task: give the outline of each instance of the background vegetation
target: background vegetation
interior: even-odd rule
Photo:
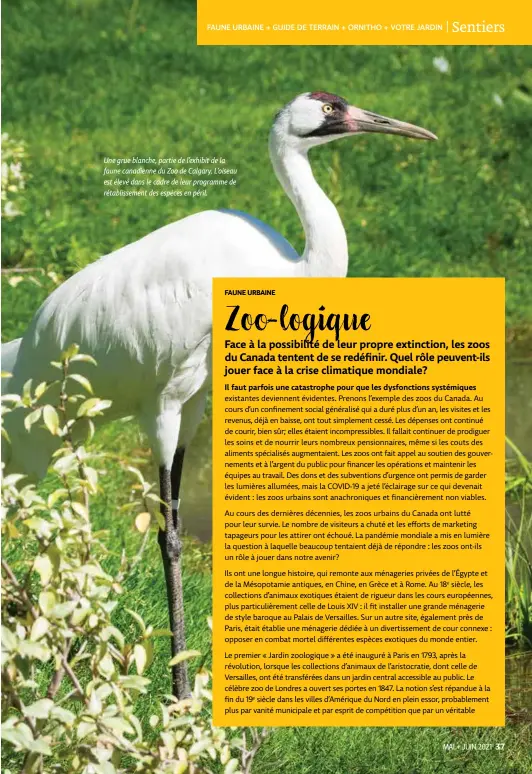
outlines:
[[[321,89],[337,92],[360,106],[425,126],[440,135],[439,143],[426,144],[385,137],[361,137],[316,150],[312,156],[316,175],[339,208],[348,232],[351,276],[505,276],[507,280],[507,316],[512,331],[524,331],[532,318],[532,263],[530,256],[532,181],[532,49],[519,47],[451,47],[196,48],[195,41],[195,2],[96,0],[19,0],[4,7],[3,129],[24,146],[25,188],[16,204],[23,214],[6,219],[3,231],[3,264],[10,282],[17,283],[20,269],[43,270],[29,273],[39,283],[4,284],[3,338],[20,335],[42,299],[59,280],[106,253],[196,209],[221,206],[242,209],[263,218],[302,249],[301,228],[269,165],[266,138],[275,111],[299,92]],[[281,729],[268,739],[256,761],[256,772],[292,771],[298,774],[407,774],[431,772],[529,772],[530,727],[512,723],[505,729]],[[102,172],[104,156],[221,155],[239,169],[236,189],[214,190],[198,201],[104,198]],[[116,572],[122,548],[134,555],[142,538],[119,509],[131,499],[131,483],[117,461],[127,452],[148,475],[151,464],[136,426],[119,423],[99,432],[96,444],[117,457],[108,461],[105,486],[90,510],[95,529],[106,529],[106,571]],[[132,640],[138,635],[125,608],[132,608],[157,629],[167,626],[165,591],[155,535],[151,536],[142,560],[128,577],[114,621]],[[210,639],[206,621],[211,605],[210,548],[188,543],[185,588],[189,646],[206,652]],[[167,641],[155,641],[155,658],[148,672],[153,684],[136,713],[147,719],[168,686]],[[506,743],[503,753],[443,749],[443,743]],[[522,585],[511,581],[518,610]],[[41,491],[49,494],[54,483],[48,479]],[[187,489],[184,500],[199,496]]]
[[[196,47],[195,42],[195,4],[194,0],[134,2],[127,0],[19,0],[4,8],[3,130],[27,143],[26,169],[31,176],[22,217],[16,219],[4,230],[3,265],[54,266],[66,275],[98,257],[190,212],[207,207],[234,207],[256,214],[302,247],[301,229],[296,215],[273,175],[267,153],[267,137],[273,114],[297,93],[320,89],[337,92],[357,105],[425,126],[439,134],[440,142],[428,144],[396,138],[368,136],[340,142],[313,152],[313,163],[317,176],[339,207],[350,238],[351,276],[505,276],[508,280],[508,317],[512,323],[532,318],[529,203],[532,199],[532,49],[528,47],[306,47]],[[236,190],[213,190],[206,199],[193,202],[102,197],[103,156],[223,155],[240,170]],[[19,333],[37,302],[34,292],[29,299],[17,298],[17,315],[5,311],[5,337]],[[433,62],[438,57],[446,60],[447,67]]]

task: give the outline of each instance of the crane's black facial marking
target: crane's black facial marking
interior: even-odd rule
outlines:
[[[314,92],[309,95],[309,98],[318,101],[323,104],[330,104],[333,108],[332,112],[323,114],[323,122],[319,127],[311,132],[304,135],[304,137],[321,137],[340,134],[344,134],[349,131],[348,118],[349,120],[348,111],[349,103],[343,98],[337,95],[325,92]]]

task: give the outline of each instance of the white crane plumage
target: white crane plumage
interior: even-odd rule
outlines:
[[[213,277],[346,277],[349,253],[345,231],[337,210],[315,180],[307,155],[311,148],[339,138],[372,131],[423,139],[437,139],[425,129],[350,106],[345,99],[323,91],[299,95],[278,113],[270,134],[270,155],[276,175],[299,214],[307,241],[301,257],[281,235],[254,217],[238,211],[204,211],[164,227],[92,263],[55,290],[36,313],[23,338],[2,346],[3,368],[13,374],[6,389],[16,394],[30,377],[36,383],[56,378],[50,364],[72,342],[97,360],[97,368],[89,375],[96,394],[113,401],[105,420],[134,414],[144,429],[159,467],[162,508],[166,529],[159,533],[168,593],[173,655],[185,647],[180,558],[181,553],[178,505],[183,456],[201,418],[210,381],[211,331],[212,327],[211,288]],[[37,428],[25,431],[19,411],[8,416],[10,468],[37,478],[43,477],[54,449],[55,437]],[[173,691],[178,698],[187,694],[188,686],[185,665],[181,664],[173,668]]]

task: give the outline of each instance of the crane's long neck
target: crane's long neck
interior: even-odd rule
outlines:
[[[275,172],[286,193],[296,208],[305,232],[306,244],[302,259],[302,268],[304,276],[314,277],[319,276],[346,277],[348,262],[348,254],[346,234],[337,209],[321,188],[314,177],[306,152],[282,144],[273,134],[270,141],[270,155]]]

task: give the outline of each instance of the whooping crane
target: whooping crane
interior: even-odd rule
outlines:
[[[179,493],[184,454],[202,416],[210,379],[211,330],[212,326],[211,293],[212,277],[346,277],[348,262],[346,233],[336,208],[314,178],[308,158],[309,149],[340,138],[368,132],[400,135],[433,141],[437,137],[425,129],[351,106],[343,98],[323,91],[299,95],[279,112],[271,129],[269,143],[270,156],[277,178],[295,207],[305,230],[306,244],[301,257],[281,235],[251,215],[229,210],[200,212],[166,226],[92,263],[56,289],[38,310],[22,339],[7,344],[4,368],[12,373],[8,389],[16,394],[30,377],[35,383],[56,378],[49,364],[71,343],[79,344],[82,352],[91,354],[97,360],[97,370],[89,375],[96,394],[113,401],[105,420],[135,414],[147,436],[159,467],[162,508],[166,529],[158,532],[165,573],[174,655],[186,646],[182,595]],[[19,411],[8,416],[8,431],[11,439],[10,468],[37,478],[44,476],[56,439],[41,428],[25,431]],[[185,663],[173,667],[172,680],[174,694],[181,699],[189,691]]]

